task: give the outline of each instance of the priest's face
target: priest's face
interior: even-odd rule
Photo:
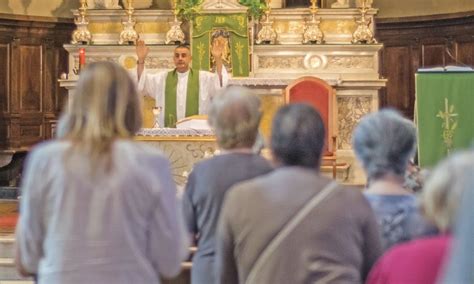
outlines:
[[[176,70],[181,73],[184,72],[188,71],[190,62],[191,62],[192,57],[189,49],[185,47],[179,47],[175,49],[174,54],[174,63],[176,67]]]

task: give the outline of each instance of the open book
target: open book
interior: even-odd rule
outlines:
[[[176,123],[176,128],[181,129],[194,129],[205,130],[209,130],[211,129],[208,123],[207,119],[207,115],[195,115],[193,116],[187,117],[181,120]]]
[[[474,70],[472,67],[468,66],[463,66],[447,65],[449,66],[441,67],[424,68],[420,68],[416,71],[421,72],[470,72],[474,71]]]

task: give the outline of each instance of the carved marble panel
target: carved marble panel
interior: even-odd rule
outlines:
[[[337,98],[338,108],[338,133],[337,148],[343,150],[348,150],[352,149],[352,133],[355,127],[362,117],[366,114],[372,111],[371,107],[372,105],[372,96],[343,96]]]
[[[258,59],[258,64],[259,68],[264,69],[304,69],[304,56],[259,56]]]
[[[327,56],[328,64],[328,69],[338,68],[339,69],[370,69],[374,68],[374,60],[373,56],[363,56],[365,57],[357,56]]]
[[[173,178],[178,186],[184,186],[186,183],[188,175],[191,171],[195,163],[207,157],[211,157],[217,148],[216,143],[212,141],[191,141],[191,139],[185,139],[181,140],[177,139],[173,141],[158,141],[148,140],[144,142],[150,145],[159,148],[170,161]]]

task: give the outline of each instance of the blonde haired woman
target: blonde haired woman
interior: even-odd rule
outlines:
[[[367,283],[371,284],[376,283],[436,283],[445,261],[446,256],[449,252],[452,240],[451,233],[461,201],[461,197],[468,181],[474,171],[474,153],[462,152],[451,156],[441,163],[431,174],[422,192],[422,209],[427,218],[433,222],[442,234],[435,236],[422,238],[395,246],[385,254],[381,258],[372,269]]]
[[[182,260],[186,257],[187,245],[184,223],[176,199],[175,185],[172,179],[168,161],[156,150],[132,141],[133,134],[141,127],[140,101],[133,82],[124,69],[112,62],[91,63],[81,75],[70,107],[61,119],[60,126],[62,139],[42,144],[34,148],[28,157],[22,188],[21,215],[17,230],[18,255],[17,262],[20,271],[24,274],[38,274],[38,283],[159,283],[159,276],[171,277],[179,273]]]

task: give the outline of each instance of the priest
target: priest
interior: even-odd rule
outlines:
[[[192,57],[190,48],[186,45],[179,45],[175,48],[173,56],[175,67],[173,70],[160,72],[154,74],[148,73],[144,66],[146,58],[149,52],[149,48],[145,45],[144,41],[137,41],[136,52],[138,58],[137,65],[138,87],[138,91],[154,98],[157,106],[162,107],[162,111],[159,118],[160,124],[166,127],[175,127],[177,121],[189,116],[207,113],[207,109],[211,98],[216,92],[227,85],[228,79],[228,75],[226,70],[223,66],[222,57],[223,46],[217,42],[212,44],[211,53],[215,60],[215,73],[190,68]]]

